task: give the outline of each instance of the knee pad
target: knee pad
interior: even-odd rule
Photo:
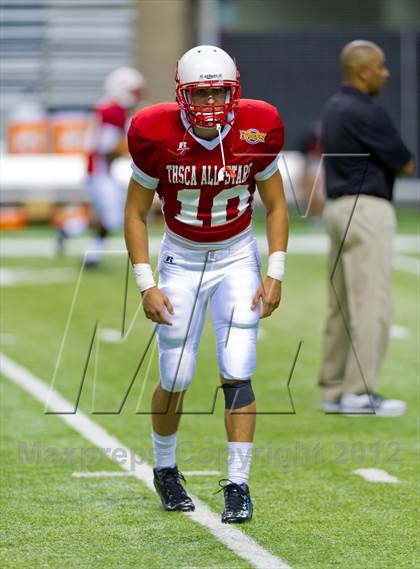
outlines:
[[[225,400],[225,408],[230,410],[235,409],[239,409],[249,405],[255,401],[255,397],[250,380],[244,380],[231,383],[226,383],[222,384]]]

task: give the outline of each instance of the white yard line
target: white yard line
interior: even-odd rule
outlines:
[[[0,270],[0,287],[8,287],[20,285],[41,285],[55,283],[65,283],[74,281],[75,275],[75,270],[71,268],[62,268],[38,269],[29,269],[1,267]]]
[[[409,337],[410,336],[410,332],[409,328],[399,325],[395,324],[391,326],[390,333],[391,338],[398,339],[405,339]]]
[[[420,276],[420,258],[411,257],[406,255],[394,255],[393,262],[393,268],[401,271],[406,272]]]
[[[53,235],[49,237],[31,238],[2,237],[0,252],[3,257],[46,257],[53,258],[55,253],[55,244]],[[288,247],[289,254],[327,254],[329,246],[327,234],[313,234],[297,235],[291,234]],[[415,253],[420,253],[420,235],[397,235],[394,241],[394,254]],[[84,237],[69,238],[65,252],[65,256],[83,256],[84,252],[92,246],[92,240]],[[114,237],[106,240],[106,246],[105,255],[111,251],[125,255],[126,251],[123,237]],[[151,236],[149,240],[149,250],[151,255],[156,255],[159,251],[161,240],[161,236]],[[258,234],[257,239],[259,248],[262,252],[266,252],[267,244],[265,235]]]
[[[120,330],[112,329],[107,329],[103,328],[105,329],[100,329],[100,339],[105,342],[108,343],[122,343],[123,339],[123,335],[121,329]]]
[[[369,468],[365,469],[360,469],[353,471],[353,474],[359,475],[369,482],[378,483],[400,483],[400,480],[390,474],[384,470],[375,468]]]
[[[210,531],[214,537],[240,557],[246,560],[257,569],[290,569],[289,565],[269,552],[235,526],[222,524],[219,517],[203,502],[195,496],[191,496],[197,509],[184,514]],[[115,460],[122,469],[130,472],[154,492],[152,468],[136,455],[133,460],[133,453],[118,440],[81,411],[74,414],[62,414],[57,416],[92,444],[96,446],[109,458],[125,456],[131,458],[126,461]],[[1,373],[7,378],[22,388],[43,404],[47,402],[50,409],[72,409],[72,404],[39,378],[3,354],[0,354],[0,365]]]

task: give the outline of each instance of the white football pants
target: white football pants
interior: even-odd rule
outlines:
[[[157,325],[160,378],[163,389],[173,392],[185,391],[190,384],[195,370],[196,355],[205,319],[207,306],[210,301],[211,316],[216,336],[217,353],[220,373],[226,379],[249,380],[253,374],[256,362],[256,347],[260,310],[259,305],[252,311],[251,303],[260,283],[260,268],[261,262],[255,238],[250,230],[236,242],[223,249],[203,251],[188,249],[176,243],[165,235],[160,252],[159,265],[159,287],[168,297],[174,307],[174,315],[167,314],[173,326]]]

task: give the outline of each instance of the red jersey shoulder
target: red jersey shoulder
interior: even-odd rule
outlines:
[[[130,129],[133,135],[137,134],[143,138],[152,141],[158,141],[168,137],[172,131],[177,131],[182,125],[180,118],[180,111],[177,103],[161,103],[144,108],[137,112],[132,121]]]
[[[161,103],[142,109],[134,116],[128,131],[128,146],[135,165],[146,174],[155,178],[159,178],[159,166],[162,162],[162,154],[168,146],[170,141],[182,137],[185,130],[180,119],[180,115],[179,106],[175,103]],[[181,135],[179,133],[181,129]]]
[[[269,165],[270,157],[276,157],[280,152],[284,144],[284,125],[276,107],[264,101],[247,99],[242,99],[240,103],[237,118],[235,122],[235,126],[239,132],[239,141],[248,148],[252,145],[254,154],[264,154],[267,156],[261,159],[260,166],[262,170]]]
[[[241,128],[256,128],[256,129],[268,131],[274,128],[284,128],[282,120],[276,107],[262,100],[242,99],[240,101],[236,125]]]
[[[124,108],[117,104],[111,101],[105,101],[100,103],[94,108],[94,112],[99,115],[103,124],[109,124],[117,127],[123,129],[125,125],[127,118],[127,112]]]

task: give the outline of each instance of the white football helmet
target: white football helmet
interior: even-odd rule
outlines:
[[[142,90],[145,85],[145,80],[143,75],[136,69],[129,67],[122,67],[116,69],[109,73],[105,80],[105,90],[106,96],[125,108],[129,108],[135,106],[141,98]]]
[[[175,78],[176,84],[176,99],[181,108],[186,114],[191,124],[204,127],[213,127],[217,124],[223,125],[232,123],[234,119],[234,113],[239,104],[240,92],[239,72],[233,59],[223,50],[214,46],[205,45],[192,48],[182,56],[177,65]],[[225,103],[208,105],[193,104],[193,94],[194,90],[215,87],[222,87],[226,89]]]

